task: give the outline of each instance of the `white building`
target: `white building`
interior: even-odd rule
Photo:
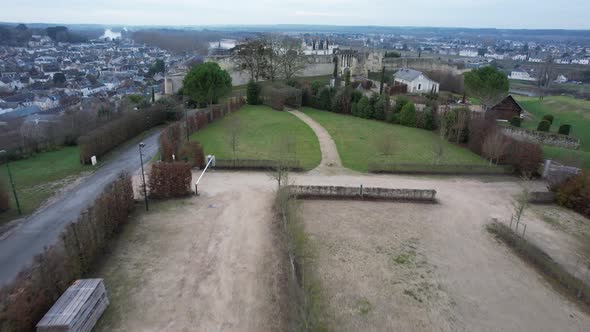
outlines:
[[[402,84],[406,84],[408,88],[407,91],[409,93],[429,93],[431,92],[438,93],[439,89],[439,83],[429,78],[424,74],[422,72],[411,69],[401,69],[394,74],[394,81]]]
[[[531,81],[535,81],[535,78],[531,77],[529,73],[524,71],[512,71],[508,78],[514,80]]]
[[[478,55],[478,51],[476,50],[469,49],[459,50],[459,56],[468,57],[477,57]]]
[[[527,55],[522,54],[512,55],[512,60],[519,61],[525,61],[527,59]]]
[[[560,74],[554,82],[557,83],[566,83],[568,80],[564,75]]]

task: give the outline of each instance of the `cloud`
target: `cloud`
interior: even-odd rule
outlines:
[[[334,12],[324,12],[304,11],[295,11],[294,16],[315,17],[351,17],[351,15],[347,14],[340,13]]]

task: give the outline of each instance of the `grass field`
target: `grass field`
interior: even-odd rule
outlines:
[[[590,168],[590,101],[564,96],[548,96],[541,102],[537,97],[516,97],[521,106],[532,116],[532,119],[528,119],[523,122],[523,128],[536,129],[539,122],[545,114],[550,114],[554,116],[554,121],[551,127],[551,132],[556,132],[561,124],[570,124],[572,127],[570,135],[581,140],[581,145],[580,150],[576,151],[554,147],[547,146],[543,148],[546,157],[548,158],[560,160],[569,164],[581,166],[585,168]]]
[[[369,120],[322,111],[304,107],[302,111],[326,128],[334,140],[344,166],[357,171],[367,171],[369,164],[373,162],[398,163],[432,164],[434,160],[434,149],[439,138],[436,134],[420,129],[401,126],[373,120]],[[443,141],[444,153],[441,163],[482,165],[488,163],[468,150]],[[379,151],[384,151],[378,146],[385,138],[393,141],[390,154],[385,155]]]
[[[23,215],[31,214],[40,204],[61,188],[72,180],[74,176],[86,170],[91,170],[92,166],[84,166],[79,163],[79,147],[64,147],[59,150],[41,153],[29,158],[17,161],[11,162],[10,167],[23,213]],[[11,191],[11,210],[4,213],[0,214],[0,225],[17,217],[18,215],[14,198]],[[10,191],[6,165],[0,165],[0,177]]]
[[[243,159],[257,159],[276,160],[278,151],[284,146],[283,142],[291,137],[295,139],[295,157],[305,169],[312,169],[321,162],[321,153],[318,141],[314,131],[292,114],[285,112],[275,111],[266,106],[253,106],[247,105],[237,112],[229,115],[191,136],[191,140],[197,140],[204,145],[205,153],[214,155],[219,159],[231,159],[233,155],[230,140],[232,123],[238,123],[238,144],[236,158]]]

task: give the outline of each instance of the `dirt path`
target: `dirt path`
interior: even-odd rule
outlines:
[[[303,113],[297,110],[291,110],[290,113],[296,116],[310,127],[315,133],[318,138],[320,145],[322,156],[322,160],[319,166],[314,169],[313,172],[325,172],[332,173],[344,171],[336,145],[334,141],[326,129],[310,117]]]

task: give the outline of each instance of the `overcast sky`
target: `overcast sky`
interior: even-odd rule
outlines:
[[[10,22],[65,23],[88,23],[130,25],[217,25],[250,24],[316,24],[349,25],[415,26],[520,28],[590,29],[590,0],[374,0],[187,0],[0,0],[0,21]]]

